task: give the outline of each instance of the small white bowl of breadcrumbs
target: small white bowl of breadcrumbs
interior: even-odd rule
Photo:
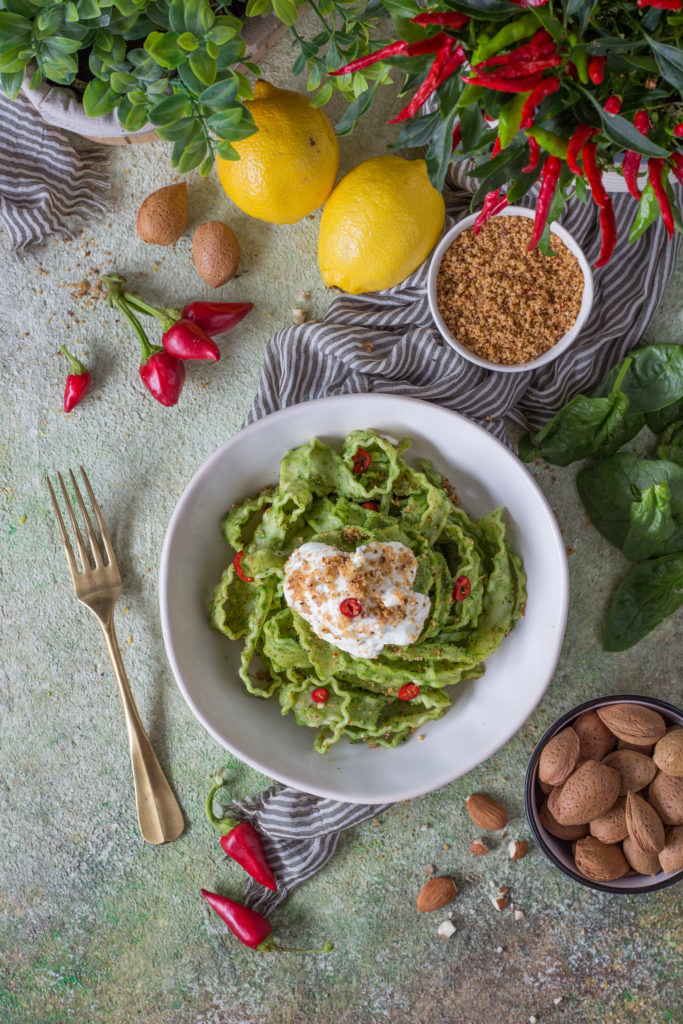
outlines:
[[[560,224],[550,224],[552,256],[546,256],[537,248],[528,253],[533,227],[534,211],[518,207],[508,207],[487,221],[475,237],[473,229],[477,214],[465,218],[446,233],[433,254],[428,277],[428,300],[435,322],[444,339],[466,359],[485,368],[505,372],[529,371],[547,364],[565,352],[579,333],[589,314],[593,298],[592,274],[585,256],[571,235]]]

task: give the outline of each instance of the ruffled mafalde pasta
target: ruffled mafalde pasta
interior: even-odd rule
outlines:
[[[506,540],[501,509],[473,521],[460,506],[450,484],[423,458],[411,467],[403,456],[411,441],[402,441],[398,446],[371,430],[353,430],[339,451],[315,439],[287,453],[281,462],[279,482],[230,509],[220,525],[227,544],[242,555],[225,570],[209,607],[211,625],[234,641],[243,641],[240,676],[249,693],[265,699],[277,694],[283,715],[293,711],[296,723],[317,729],[314,749],[322,754],[340,738],[393,748],[424,722],[442,717],[452,703],[446,687],[484,673],[484,664],[523,613],[526,595],[523,565]],[[318,542],[349,553],[373,542],[398,542],[413,551],[418,565],[412,589],[430,598],[429,612],[417,642],[403,646],[387,644],[375,658],[363,658],[338,648],[317,636],[307,621],[289,607],[283,594],[286,561],[293,551],[308,542]]]

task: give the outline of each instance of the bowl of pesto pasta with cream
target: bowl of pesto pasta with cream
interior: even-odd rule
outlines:
[[[212,456],[187,488],[169,525],[162,558],[161,604],[164,639],[176,679],[193,712],[223,746],[274,779],[318,795],[357,802],[380,803],[413,796],[439,787],[484,760],[520,727],[550,682],[561,646],[567,610],[566,554],[553,514],[529,473],[502,444],[474,423],[437,406],[393,396],[349,395],[285,409],[245,428]]]

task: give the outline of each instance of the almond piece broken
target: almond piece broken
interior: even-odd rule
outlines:
[[[498,911],[502,911],[507,908],[508,904],[507,896],[505,894],[495,897],[491,897],[491,900],[494,906]]]
[[[527,840],[514,840],[509,843],[508,848],[508,852],[509,856],[513,861],[520,860],[528,854],[529,844]]]
[[[648,802],[655,808],[664,825],[683,825],[683,779],[659,772],[650,785],[648,792]]]
[[[466,797],[466,808],[472,820],[480,827],[488,831],[496,831],[504,828],[508,821],[508,812],[504,805],[497,800],[485,794],[476,793]]]
[[[615,736],[601,720],[595,711],[589,710],[581,714],[573,723],[573,728],[579,737],[580,745],[579,759],[582,761],[591,760],[601,761],[605,755],[611,751],[615,744]]]
[[[621,777],[620,796],[625,796],[629,791],[638,792],[646,787],[656,775],[657,768],[653,759],[641,753],[628,749],[618,749],[606,755],[602,762],[617,770]]]
[[[607,845],[620,842],[627,838],[628,834],[625,817],[626,798],[622,795],[612,807],[603,815],[591,820],[589,826],[590,834]]]
[[[655,743],[666,733],[666,724],[662,716],[652,709],[639,704],[624,703],[608,705],[597,709],[597,713],[600,719],[617,738],[639,745],[645,745],[649,743]]]
[[[546,743],[541,752],[538,763],[538,774],[540,781],[553,786],[559,786],[563,784],[575,768],[579,757],[580,744],[578,735],[571,726],[563,729],[555,735]]]
[[[659,853],[664,846],[665,840],[664,827],[655,809],[636,793],[628,792],[626,800],[625,818],[629,836],[645,853]]]
[[[661,866],[658,854],[654,853],[647,853],[640,848],[628,835],[622,844],[622,849],[627,860],[630,865],[637,873],[652,876],[658,874],[661,870]]]
[[[576,868],[585,876],[595,881],[610,881],[624,876],[629,870],[629,866],[619,846],[603,844],[593,836],[589,836],[577,841],[574,852]]]
[[[471,841],[470,848],[470,853],[476,855],[485,855],[489,853],[489,849],[483,842],[481,839],[476,839]]]
[[[683,728],[678,727],[666,733],[656,744],[653,755],[653,759],[658,768],[667,775],[679,778],[683,777]]]
[[[555,799],[552,793],[549,798],[549,806],[552,814],[561,825],[576,825],[585,823],[604,814],[617,801],[621,784],[621,777],[614,768],[596,761],[586,761],[576,769],[563,785]]]
[[[429,879],[423,886],[417,898],[417,910],[422,913],[434,911],[442,908],[452,901],[457,894],[457,888],[453,879],[448,876],[436,876]]]
[[[665,845],[659,854],[659,858],[662,868],[665,873],[683,870],[683,826],[677,826],[667,831],[665,838]]]

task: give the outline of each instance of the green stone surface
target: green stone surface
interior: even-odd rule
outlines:
[[[257,793],[268,780],[227,755],[194,718],[173,681],[161,639],[157,594],[159,557],[167,522],[186,483],[214,448],[237,431],[251,405],[267,340],[299,308],[320,319],[331,299],[319,278],[315,255],[319,214],[283,228],[249,219],[233,207],[215,179],[188,175],[190,218],[187,233],[171,250],[144,245],[134,232],[136,210],[146,194],[175,180],[164,143],[112,149],[110,213],[69,241],[51,239],[18,262],[3,235],[0,331],[4,347],[0,405],[2,411],[0,753],[0,1021],[7,1024],[277,1024],[281,1022],[517,1024],[532,1020],[578,1024],[672,1024],[683,1020],[680,970],[681,886],[648,895],[617,898],[577,885],[556,870],[532,841],[528,857],[513,864],[506,853],[509,838],[531,838],[523,810],[523,779],[534,743],[560,714],[589,697],[622,692],[649,694],[680,702],[681,614],[673,617],[629,652],[605,655],[598,640],[602,613],[627,564],[590,526],[574,489],[575,468],[531,467],[556,514],[570,553],[571,610],[558,670],[539,706],[515,738],[468,776],[343,834],[333,861],[272,916],[276,936],[285,944],[336,942],[329,957],[254,954],[228,935],[197,894],[202,886],[238,896],[244,883],[240,868],[221,859],[216,834],[204,818],[203,803],[210,777],[225,764],[236,797]],[[181,839],[163,848],[148,847],[138,833],[123,716],[101,635],[91,615],[75,601],[44,484],[44,475],[82,464],[86,467],[107,519],[126,585],[115,619],[131,684],[154,747],[182,803],[189,824]],[[214,367],[192,366],[179,406],[166,411],[145,393],[137,377],[138,345],[97,294],[98,278],[115,269],[152,300],[168,306],[196,297],[252,300],[256,309],[223,343],[223,360]],[[198,278],[191,259],[192,228],[206,219],[224,219],[234,228],[243,249],[239,276],[215,294]],[[381,151],[392,135],[385,122],[401,105],[389,88],[354,135],[341,141],[342,171]],[[511,811],[506,839],[491,834],[489,856],[472,858],[468,844],[479,832],[465,812],[464,797],[478,790],[498,796]],[[453,936],[446,942],[436,932],[447,911],[418,915],[415,900],[430,867],[457,880]],[[56,353],[63,342],[91,366],[95,382],[91,396],[68,418],[60,408],[66,362]],[[683,263],[646,335],[650,341],[683,342]],[[305,89],[289,73],[292,57],[287,38],[262,63],[263,74],[277,84]],[[494,909],[490,896],[503,884],[524,918]],[[338,98],[330,106],[333,121],[345,106]]]

